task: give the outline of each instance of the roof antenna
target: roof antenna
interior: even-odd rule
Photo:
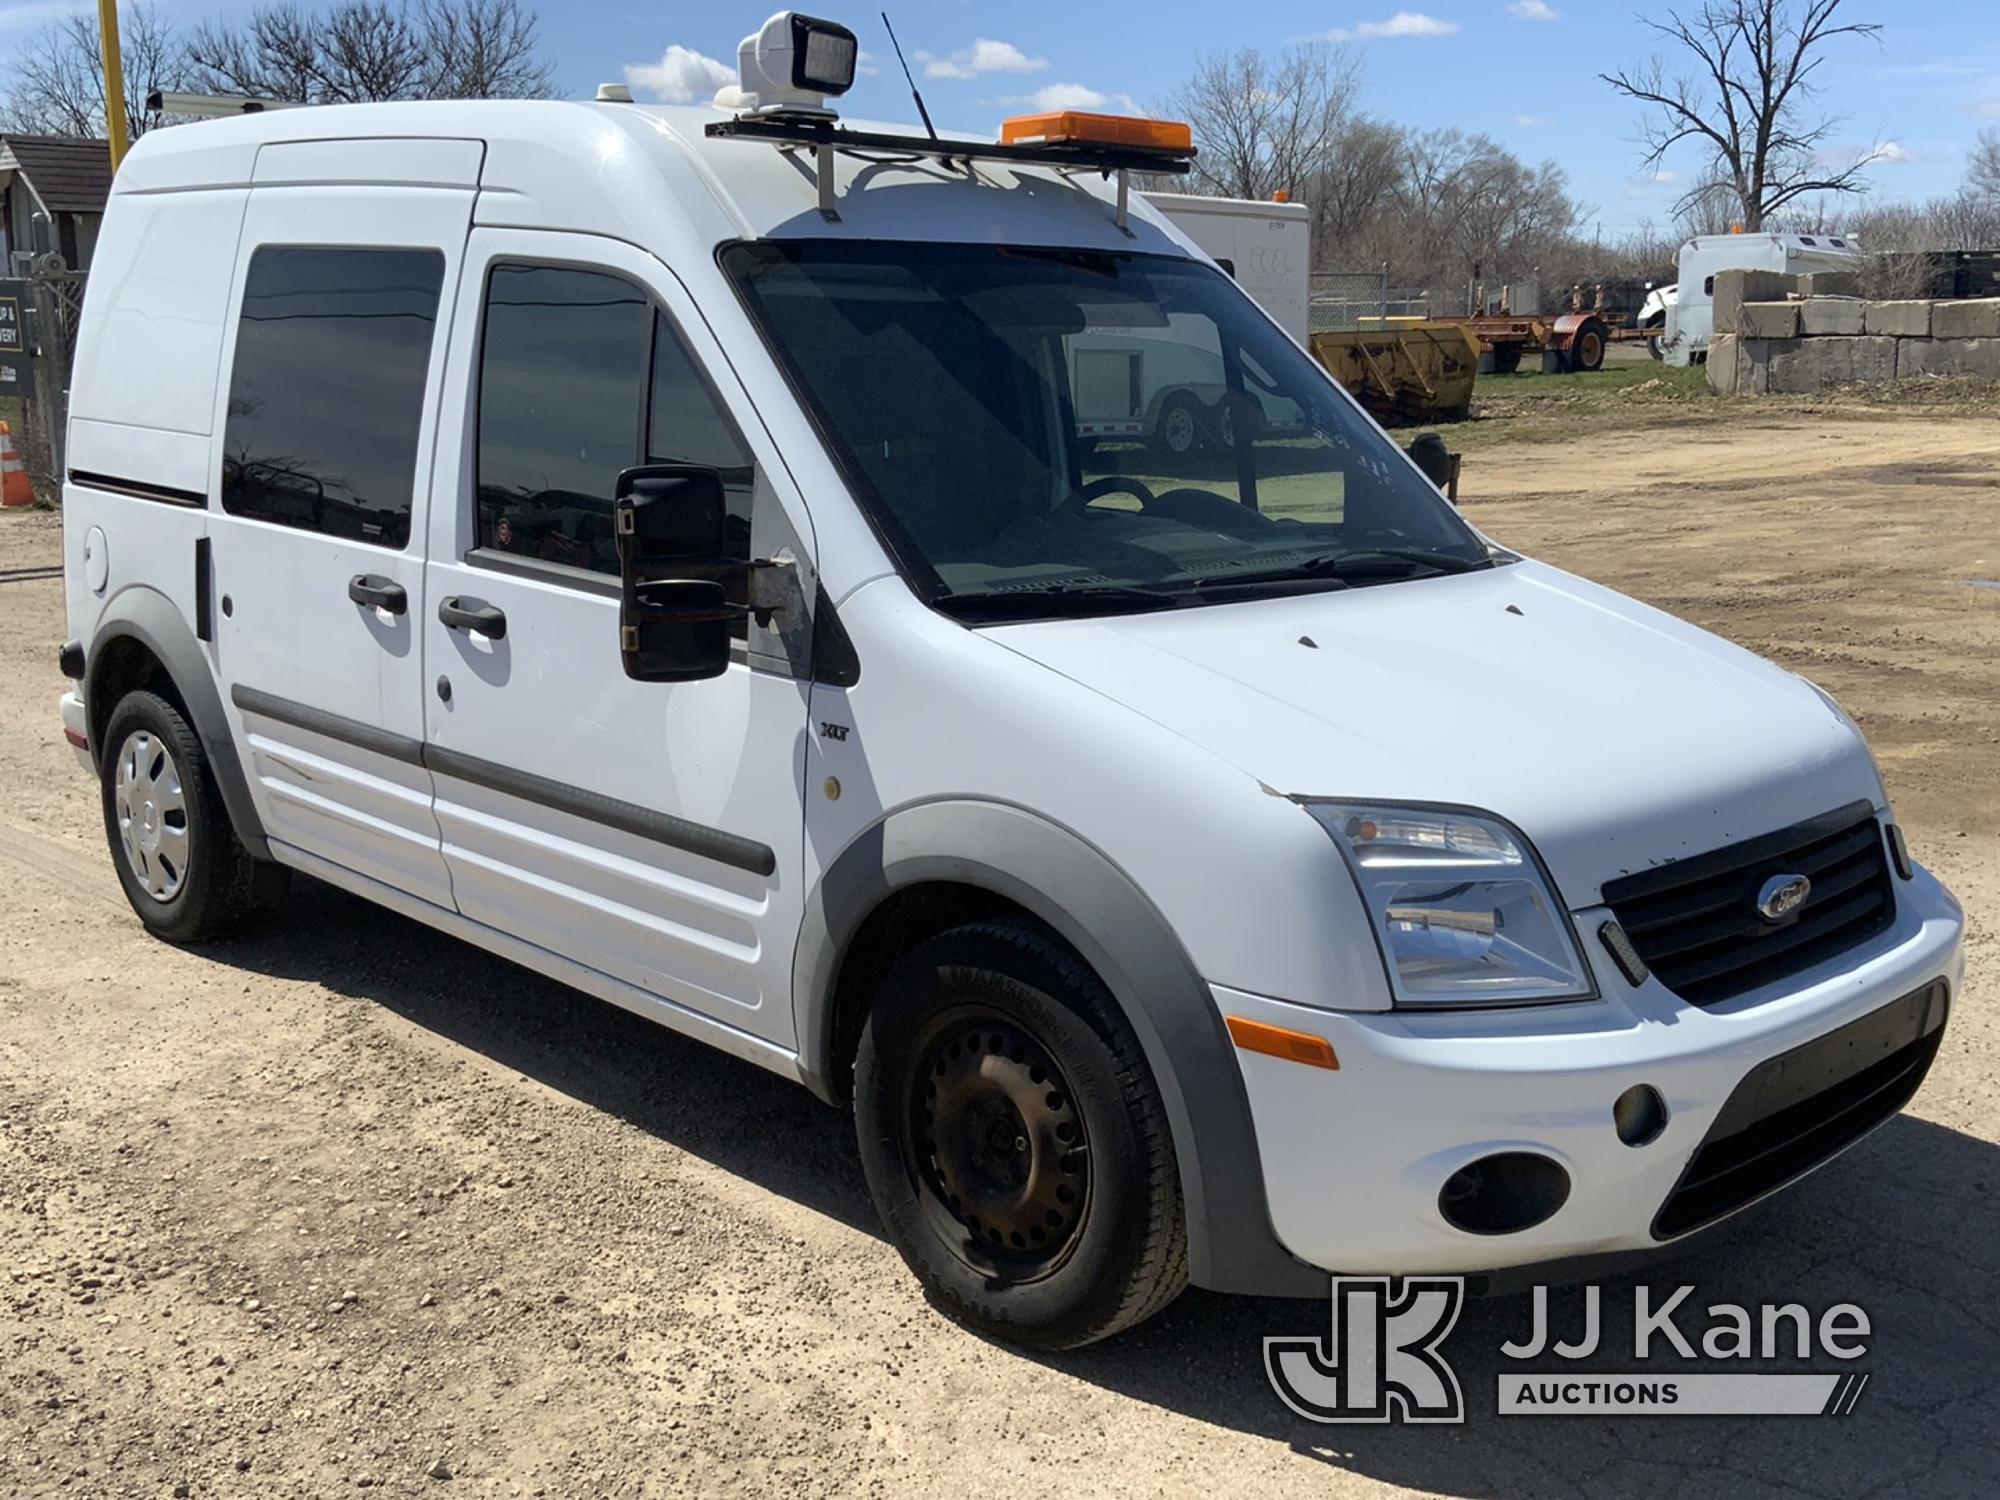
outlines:
[[[931,140],[935,142],[940,139],[929,116],[920,92],[915,84],[886,12],[882,11],[881,17],[910,87],[919,114]]]

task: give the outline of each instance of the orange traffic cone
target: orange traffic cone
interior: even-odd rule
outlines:
[[[0,507],[26,507],[34,504],[35,496],[29,476],[18,452],[13,443],[9,424],[0,419]]]

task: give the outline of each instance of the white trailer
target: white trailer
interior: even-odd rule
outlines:
[[[1853,269],[1863,257],[1858,242],[1849,236],[1761,233],[1697,235],[1683,245],[1679,254],[1679,280],[1676,285],[1655,289],[1642,312],[1642,326],[1656,316],[1660,319],[1658,336],[1651,342],[1653,355],[1670,365],[1683,366],[1705,359],[1713,327],[1714,276],[1724,270],[1767,270],[1792,274]]]
[[[1310,230],[1308,209],[1302,204],[1155,192],[1144,195],[1169,221],[1237,280],[1245,292],[1300,344],[1306,344],[1309,330],[1310,268]]]

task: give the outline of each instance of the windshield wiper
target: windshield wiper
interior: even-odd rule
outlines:
[[[1178,608],[1187,601],[1187,595],[1131,585],[1064,583],[1058,582],[1034,588],[946,595],[934,602],[934,607],[955,618],[977,620],[1018,617],[1078,617],[1106,613]]]
[[[1356,580],[1402,578],[1469,572],[1493,567],[1493,560],[1402,548],[1364,548],[1319,554],[1279,568],[1211,575],[1190,586],[1203,594],[1240,585],[1280,584],[1291,581],[1323,581],[1345,584]]]

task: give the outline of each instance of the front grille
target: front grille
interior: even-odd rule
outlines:
[[[1780,831],[1607,882],[1602,895],[1639,955],[1667,988],[1695,1005],[1713,1005],[1842,953],[1889,928],[1894,916],[1894,896],[1881,827],[1864,801]],[[1768,922],[1756,908],[1760,889],[1773,875],[1808,876],[1812,891],[1803,906],[1779,923]]]
[[[1949,1001],[1947,985],[1941,980],[1754,1068],[1732,1093],[1655,1218],[1651,1232],[1659,1241],[1685,1234],[1750,1203],[1821,1164],[1899,1111],[1915,1093],[1934,1059],[1942,1037]]]

